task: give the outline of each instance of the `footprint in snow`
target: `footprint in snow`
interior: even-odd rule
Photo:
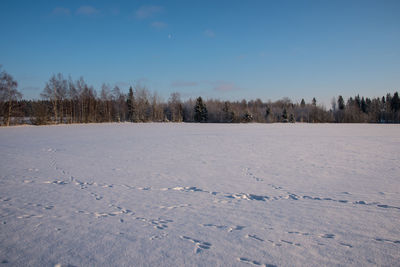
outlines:
[[[258,241],[264,242],[265,241],[261,238],[255,235],[251,235],[249,234],[244,237],[249,238],[250,238],[254,239]]]
[[[287,232],[289,234],[293,234],[307,236],[311,234],[309,233],[303,233],[296,231],[291,231]]]
[[[136,220],[139,220],[148,223],[148,224],[153,226],[154,228],[159,230],[163,230],[167,228],[168,228],[168,223],[174,222],[172,221],[174,220],[166,219],[148,219],[141,217],[136,217]]]
[[[328,234],[330,233],[326,234],[320,235],[321,238],[334,239],[335,237],[335,235],[333,234]]]
[[[350,248],[354,247],[353,246],[347,243],[341,242],[339,244],[346,247]]]
[[[207,227],[214,227],[214,228],[227,230],[228,232],[239,231],[245,228],[246,227],[238,225],[236,226],[229,226],[223,225],[207,224],[200,224],[200,226]]]
[[[276,267],[276,265],[270,264],[263,264],[258,261],[253,260],[243,257],[239,257],[238,260],[239,261],[243,263],[244,263],[257,266],[272,267]]]
[[[207,250],[211,248],[212,244],[208,242],[202,241],[186,236],[181,236],[179,237],[185,240],[188,240],[195,244],[194,253],[197,253],[195,254],[202,252],[203,250]]]
[[[267,196],[257,195],[253,194],[241,193],[235,193],[233,194],[229,194],[224,197],[228,198],[242,200],[249,200],[264,201],[271,199]]]
[[[386,208],[399,209],[400,211],[400,207],[391,206],[389,205],[380,204],[376,206],[382,208]]]
[[[282,242],[288,244],[297,246],[301,246],[302,245],[298,243],[294,243],[290,241],[284,240],[279,240]]]
[[[51,184],[64,185],[68,184],[68,182],[61,180],[56,180],[52,181],[48,181],[42,182],[46,184]]]
[[[163,239],[164,238],[168,236],[168,234],[164,233],[163,233],[159,235],[154,235],[149,238],[149,240]]]
[[[382,242],[386,242],[396,244],[400,244],[400,240],[393,240],[382,238],[375,238],[376,241]]]

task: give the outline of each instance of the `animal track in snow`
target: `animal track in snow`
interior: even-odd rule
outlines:
[[[339,242],[340,245],[350,248],[354,247],[350,244],[342,242]]]
[[[200,224],[200,226],[207,227],[214,227],[214,228],[227,230],[229,232],[235,231],[239,231],[245,228],[244,226],[229,226],[223,225],[207,224]]]
[[[137,217],[136,219],[147,223],[150,225],[151,225],[156,229],[160,230],[164,230],[164,229],[168,228],[168,223],[173,222],[173,220],[167,219],[159,219],[161,218],[155,219],[149,219],[142,217]]]
[[[280,246],[278,247],[282,246],[282,244],[269,239],[265,240],[260,237],[255,235],[248,234],[244,237],[247,238],[249,238],[255,240],[259,242],[265,242],[267,241],[273,245],[271,246]]]
[[[174,222],[172,220],[168,220],[156,219],[158,220],[153,220],[149,221],[154,225],[154,228],[162,230],[169,227],[166,225],[170,222]]]
[[[132,210],[122,208],[122,207],[111,205],[108,206],[116,209],[116,211],[104,212],[88,212],[83,210],[79,210],[75,212],[82,214],[91,215],[97,218],[105,217],[123,215],[127,215],[129,214],[134,215],[134,212],[130,211]],[[123,222],[123,219],[120,219],[121,222]]]
[[[309,233],[303,233],[296,231],[291,231],[287,232],[289,234],[293,234],[307,236],[311,234]]]
[[[69,183],[69,182],[61,180],[55,180],[51,181],[46,181],[42,183],[47,184],[52,184],[61,185],[65,185]]]
[[[273,184],[267,184],[270,186],[274,189],[277,190],[282,190],[284,189],[280,186],[277,186]]]
[[[292,242],[293,241],[281,240],[280,241],[287,244],[298,246],[301,246],[301,244]]]
[[[238,260],[239,261],[243,263],[244,263],[257,266],[272,267],[276,267],[276,265],[268,264],[263,264],[258,261],[253,260],[243,257],[239,257]]]
[[[96,193],[91,192],[90,194],[94,197],[95,197],[96,200],[100,200],[104,198]]]
[[[377,207],[384,208],[389,208],[396,209],[400,210],[400,207],[397,207],[388,205],[378,204]]]
[[[239,257],[241,258],[238,258],[239,261],[245,263],[258,266],[262,266],[263,265],[259,262],[254,260],[247,259],[249,258]]]
[[[21,219],[36,218],[41,218],[44,216],[42,215],[29,214],[25,214],[20,216],[19,216],[16,218]]]
[[[382,238],[376,238],[374,239],[375,241],[384,242],[396,244],[400,244],[400,240],[393,240]]]
[[[197,253],[195,254],[202,252],[202,250],[207,250],[211,248],[212,244],[208,242],[202,241],[195,239],[192,238],[187,236],[179,236],[183,239],[188,240],[195,244],[194,253]]]
[[[174,190],[188,192],[207,192],[208,194],[208,191],[203,191],[205,190],[195,187],[175,187],[170,189]]]
[[[168,236],[168,234],[164,233],[162,233],[158,235],[154,235],[149,238],[149,240],[162,239]]]
[[[288,192],[286,193],[290,194],[286,196],[285,199],[299,200],[299,196],[295,194]]]
[[[265,201],[271,199],[267,196],[264,196],[252,194],[242,193],[236,193],[232,194],[229,194],[225,196],[228,198],[242,200],[250,200]]]
[[[136,189],[144,191],[148,191],[153,189],[150,187],[137,187]]]
[[[182,205],[168,206],[161,206],[158,208],[163,209],[170,210],[180,208],[189,207],[192,205],[190,204],[180,204]]]
[[[263,242],[265,241],[261,238],[255,235],[251,235],[249,234],[244,237],[249,238],[250,238]]]
[[[357,205],[374,206],[376,206],[380,208],[387,208],[396,209],[400,210],[400,207],[392,206],[384,204],[380,204],[379,202],[371,202],[369,203],[363,200],[352,201],[352,202],[348,200],[339,200],[327,197],[314,197],[306,195],[305,195],[301,198],[309,200],[325,201],[329,201],[343,203],[349,203]]]
[[[320,235],[321,238],[332,239],[336,238],[335,237],[335,234],[326,233],[328,234],[324,234]]]
[[[250,177],[255,180],[259,182],[261,181],[265,181],[263,179],[256,176],[251,172],[250,168],[245,168],[244,171],[246,176]]]
[[[332,234],[328,233],[326,234],[321,234],[317,236],[320,238],[330,239],[334,239],[336,238],[335,234]],[[306,236],[312,236],[312,234],[304,232],[293,231],[289,231],[286,233],[291,234]],[[351,244],[343,242],[339,242],[339,244],[346,247],[350,248],[354,247]],[[323,245],[325,244],[319,243],[317,242],[318,245]],[[285,240],[281,240],[281,242],[285,242]],[[299,244],[293,244],[296,245],[301,245]]]

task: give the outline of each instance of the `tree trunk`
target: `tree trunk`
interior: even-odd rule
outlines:
[[[54,117],[54,121],[57,125],[57,117],[58,119],[57,112],[57,102],[56,98],[53,102],[53,107]]]
[[[10,98],[8,106],[8,115],[7,122],[7,126],[11,125],[10,124],[12,109],[12,101]]]

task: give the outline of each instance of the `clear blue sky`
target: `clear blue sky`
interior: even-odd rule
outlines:
[[[359,93],[369,97],[380,96],[400,89],[400,0],[354,1],[325,0],[311,1],[216,1],[69,1],[65,0],[35,1],[1,0],[0,5],[1,24],[0,63],[4,69],[16,78],[25,98],[38,98],[46,82],[53,73],[62,73],[75,79],[83,76],[88,83],[99,89],[102,83],[117,84],[125,91],[136,82],[146,85],[151,91],[156,91],[166,99],[172,91],[180,92],[184,98],[200,96],[233,100],[260,98],[275,100],[286,96],[297,102],[303,97],[309,102],[314,96],[321,102],[328,104],[333,96],[341,94],[347,97]]]

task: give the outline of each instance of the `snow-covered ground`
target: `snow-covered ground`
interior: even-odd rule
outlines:
[[[57,264],[75,266],[237,266],[256,265],[267,266],[378,265],[387,266],[400,265],[400,125],[292,124],[103,124],[0,128],[0,262],[5,266],[53,266]]]

